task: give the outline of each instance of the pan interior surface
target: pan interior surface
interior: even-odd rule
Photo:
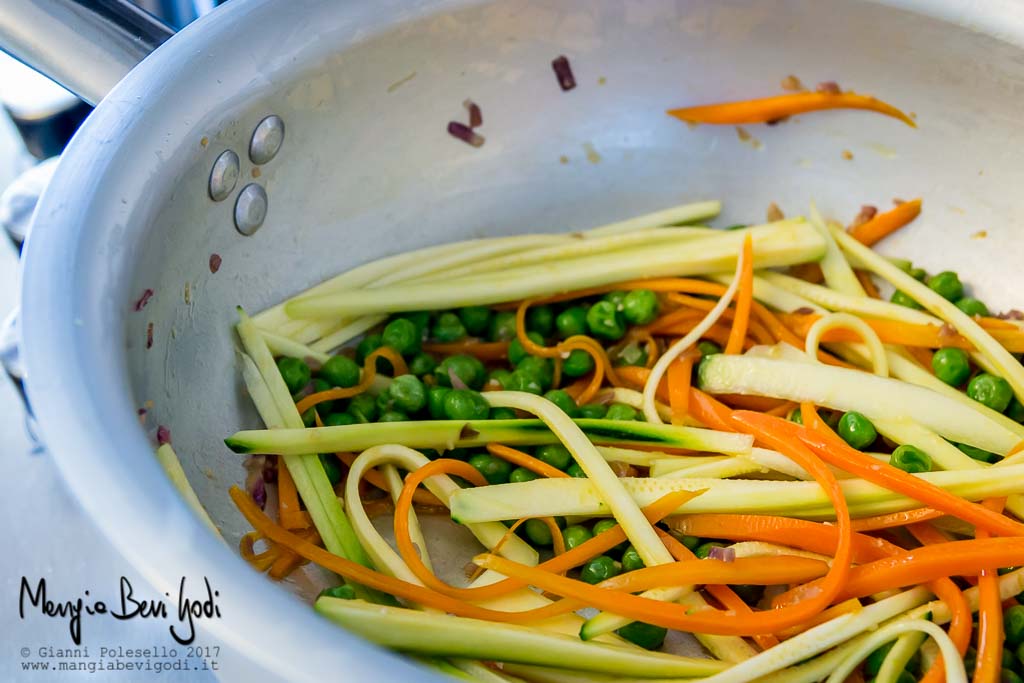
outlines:
[[[692,200],[721,198],[726,208],[717,225],[759,220],[772,201],[789,214],[803,214],[812,199],[824,214],[847,223],[865,202],[887,208],[895,198],[924,197],[924,216],[883,247],[930,270],[954,269],[997,311],[1014,305],[1019,280],[1017,239],[1024,169],[1014,153],[1024,140],[1018,117],[1024,105],[1024,49],[969,28],[882,4],[809,0],[746,2],[614,2],[521,0],[487,3],[363,4],[343,10],[330,1],[293,3],[286,23],[274,2],[235,0],[241,4],[200,21],[162,48],[115,90],[76,140],[40,212],[39,236],[29,246],[25,331],[32,397],[46,438],[91,514],[159,582],[161,554],[190,550],[202,534],[178,502],[148,453],[157,424],[168,427],[191,484],[233,548],[247,528],[225,493],[246,476],[240,458],[222,445],[226,434],[260,424],[237,378],[235,305],[254,313],[358,263],[421,246],[477,236],[582,229]],[[774,94],[789,73],[812,88],[822,80],[878,96],[917,116],[918,129],[866,112],[831,112],[801,116],[776,126],[690,128],[663,113],[671,107]],[[232,218],[238,192],[251,182],[267,191],[267,219],[251,238],[238,234]],[[258,166],[248,157],[251,132],[270,113],[282,117],[287,134],[273,160]],[[239,182],[226,201],[210,200],[207,181],[215,159],[228,148],[241,158]],[[444,132],[449,120],[464,121],[467,97],[482,107],[484,146],[472,148]],[[550,61],[567,54],[579,85],[560,91]],[[307,598],[316,590],[317,578],[304,574],[287,585]],[[59,320],[56,338],[76,339],[76,351],[59,353],[51,321]],[[227,562],[227,552],[210,543],[205,563]],[[216,37],[245,34],[246,50]],[[132,307],[147,288],[154,294],[142,311]],[[271,619],[255,614],[254,626],[274,627]],[[215,274],[208,265],[214,253],[222,263]],[[98,501],[95,486],[110,492]]]

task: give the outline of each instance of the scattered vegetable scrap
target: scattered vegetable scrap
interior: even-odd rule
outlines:
[[[792,92],[797,92],[806,90],[806,88],[797,76],[793,75],[789,75],[781,80],[781,89]]]
[[[484,144],[485,138],[480,135],[467,125],[454,121],[448,122],[447,130],[450,135],[475,147],[479,147]]]
[[[134,303],[134,310],[137,312],[143,310],[148,303],[150,299],[154,294],[152,289],[146,288],[140,298]]]
[[[154,340],[154,323],[150,321],[147,325],[146,338],[146,343],[145,348],[148,349],[152,348]]]
[[[883,238],[909,223],[920,214],[922,202],[919,198],[911,201],[898,203],[896,207],[887,212],[875,215],[868,220],[855,226],[850,229],[849,234],[866,246],[872,246]]]
[[[564,91],[568,91],[576,87],[576,82],[568,59],[565,55],[560,55],[552,61],[552,66],[560,87]]]
[[[803,113],[831,109],[857,109],[875,111],[898,119],[912,127],[916,127],[916,123],[900,110],[876,98],[851,92],[801,92],[756,99],[667,110],[668,114],[687,123],[726,125],[764,123]]]
[[[469,128],[475,128],[481,126],[483,122],[482,112],[479,106],[470,99],[465,99],[463,105],[467,110],[469,114]]]
[[[213,274],[217,273],[221,266],[222,262],[222,257],[216,253],[212,253],[209,258],[209,269],[212,275]]]
[[[163,425],[158,425],[156,433],[156,437],[158,444],[162,445],[166,444],[171,443],[171,434],[169,428]]]
[[[844,160],[853,160],[854,156],[852,152],[848,149],[844,149],[843,151],[842,149],[841,155]]]

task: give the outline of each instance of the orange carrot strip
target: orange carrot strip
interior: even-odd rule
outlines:
[[[444,343],[425,343],[422,347],[425,352],[444,355],[467,354],[484,361],[494,361],[507,359],[509,343],[501,341],[497,342],[483,342],[476,340],[465,340],[456,342]]]
[[[736,312],[731,331],[723,353],[732,355],[737,354],[742,350],[743,342],[746,338],[753,296],[753,252],[752,237],[748,233],[743,241],[742,256],[744,263],[740,278],[736,301]]]
[[[869,531],[904,526],[945,516],[943,512],[929,508],[921,508],[914,510],[885,514],[853,520],[853,527],[855,531]]]
[[[723,403],[731,407],[739,409],[746,409],[761,412],[767,412],[782,406],[788,406],[794,402],[784,400],[758,396],[737,394],[719,394],[715,397]]]
[[[894,208],[886,212],[877,214],[871,219],[849,230],[850,235],[866,246],[872,246],[883,238],[907,224],[919,215],[922,203],[921,198],[899,204]]]
[[[778,634],[780,638],[787,639],[800,634],[814,627],[844,614],[856,613],[862,609],[862,604],[859,599],[851,598],[851,599],[841,602],[825,610],[815,617],[811,619],[806,623],[783,631]]]
[[[569,478],[568,474],[522,451],[501,444],[493,443],[487,445],[487,449],[491,454],[518,466],[523,467],[539,475],[550,478]]]
[[[681,423],[689,411],[689,401],[691,381],[694,362],[701,355],[697,350],[695,354],[686,352],[668,366],[667,381],[672,420],[675,423]]]
[[[735,432],[740,430],[733,424],[731,418],[732,412],[730,408],[703,391],[691,387],[691,393],[689,405],[690,414],[696,419],[708,427],[721,431]]]
[[[1024,525],[975,503],[965,500],[913,475],[864,454],[850,447],[820,420],[814,428],[804,427],[791,423],[779,426],[791,436],[796,436],[827,462],[838,468],[895,492],[905,495],[943,512],[969,522],[979,528],[1001,536],[1024,536]]]
[[[740,613],[752,614],[753,610],[728,586],[723,584],[710,584],[705,586],[706,590],[727,609]],[[657,533],[665,546],[677,561],[697,560],[696,556],[684,545],[669,534],[660,529],[656,529]],[[753,635],[754,640],[763,651],[778,644],[779,640],[772,635],[762,634]]]
[[[374,468],[366,470],[363,474],[363,479],[379,490],[390,492],[390,488],[386,480],[381,473]],[[436,507],[445,505],[435,496],[431,492],[424,490],[419,490],[414,495],[413,502],[422,505],[432,506]],[[336,454],[349,468],[355,460],[357,455],[353,453],[343,452]]]
[[[876,98],[851,92],[836,93],[820,92],[799,92],[756,99],[668,110],[668,114],[685,122],[713,124],[743,124],[764,123],[807,112],[831,109],[857,109],[874,111],[900,120],[910,126],[916,128],[916,123],[898,109]]]
[[[392,364],[394,371],[394,376],[409,374],[408,368],[400,354],[388,347],[380,347],[366,356],[360,382],[354,386],[345,388],[334,388],[308,395],[302,399],[296,404],[296,408],[301,415],[310,408],[322,402],[347,398],[360,394],[371,387],[376,376],[376,361],[378,357],[387,359]]]
[[[879,291],[869,272],[855,268],[854,273],[868,297],[875,299],[882,299]]]
[[[278,498],[278,513],[280,523],[287,529],[297,529],[308,528],[310,520],[302,518],[297,490],[284,458],[279,458],[277,494]]]
[[[824,275],[822,270],[820,264],[813,262],[811,263],[804,263],[791,266],[788,271],[789,275],[813,284],[820,284],[824,282]]]
[[[1000,679],[1004,632],[1003,615],[997,569],[1002,565],[993,563],[982,569],[978,577],[979,600],[977,662],[972,683],[997,683]],[[1005,498],[985,500],[983,506],[995,512],[1002,512],[1005,502]],[[976,532],[976,538],[981,539],[988,538],[990,533],[979,528]]]

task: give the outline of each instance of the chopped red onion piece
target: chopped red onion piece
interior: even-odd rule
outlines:
[[[475,128],[481,126],[483,122],[482,112],[479,106],[470,99],[465,99],[462,105],[469,111],[469,128]]]
[[[480,147],[486,141],[483,137],[476,133],[469,127],[459,122],[450,121],[447,128],[449,134],[456,138],[461,140],[475,147]]]
[[[222,259],[220,255],[216,253],[210,254],[209,263],[209,269],[212,274],[215,274],[219,269],[222,263]]]
[[[1024,320],[1024,312],[1016,309],[1012,309],[1010,310],[999,314],[995,317],[1005,320]]]
[[[840,94],[841,90],[838,84],[834,81],[826,81],[818,84],[816,89],[818,93],[836,94]]]
[[[560,86],[563,91],[567,91],[575,88],[576,82],[568,59],[565,55],[561,55],[552,61],[552,67],[558,80]]]
[[[254,502],[259,506],[261,510],[264,509],[267,501],[266,488],[263,478],[259,477],[260,478],[254,478],[248,490],[249,493]]]
[[[148,411],[147,410],[147,409],[143,407],[144,408],[138,408],[137,411],[137,415],[141,417],[146,415]]]
[[[800,314],[804,315],[811,314],[815,312],[813,308],[807,307],[799,307],[792,312],[795,314]]]
[[[163,445],[171,443],[171,434],[169,428],[163,425],[159,425],[157,429],[156,436],[158,444]]]
[[[153,347],[153,341],[154,325],[151,321],[147,326],[146,347],[144,348],[149,349]]]
[[[736,558],[736,554],[734,549],[730,547],[724,547],[714,546],[710,548],[708,555],[708,559],[718,560],[725,562],[733,562]]]
[[[315,358],[310,356],[306,356],[303,360],[312,371],[317,372],[322,369],[322,364],[319,360]]]
[[[267,457],[263,465],[262,472],[262,478],[265,483],[275,483],[278,478],[278,465],[276,457],[275,458]]]
[[[143,293],[139,299],[134,303],[134,310],[137,312],[142,310],[148,303],[150,299],[154,294],[152,289],[147,288]]]
[[[469,388],[461,379],[455,372],[453,368],[449,367],[447,370],[448,377],[449,377],[451,384],[454,389],[467,389]]]

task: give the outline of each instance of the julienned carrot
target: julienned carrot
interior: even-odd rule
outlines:
[[[975,348],[967,339],[944,326],[867,318],[863,318],[864,322],[876,332],[882,342],[912,347],[920,347],[934,349],[945,347],[954,347],[969,350]],[[792,314],[780,314],[780,318],[800,337],[806,337],[808,330],[821,316],[817,314],[790,313]],[[988,332],[1010,352],[1024,352],[1024,331],[996,329]],[[823,333],[822,342],[860,342],[860,336],[853,331],[845,328],[834,328]]]
[[[736,425],[731,420],[732,410],[713,397],[698,389],[690,387],[690,413],[694,418],[708,427],[721,431],[734,432],[739,431]]]
[[[279,520],[286,529],[300,529],[309,527],[308,520],[302,516],[296,487],[284,459],[282,457],[278,469],[278,484],[277,491],[279,507]]]
[[[362,477],[373,486],[378,489],[386,492],[390,492],[390,488],[384,477],[375,469],[371,468],[366,470]],[[424,505],[436,507],[440,506],[443,507],[443,503],[433,494],[425,490],[419,490],[414,495],[413,502],[420,505]],[[341,452],[336,454],[346,465],[350,467],[357,457],[355,453]]]
[[[437,353],[445,356],[457,354],[464,354],[473,356],[484,361],[494,361],[507,359],[509,343],[500,341],[496,342],[484,342],[476,340],[466,340],[458,342],[442,343],[423,343],[423,350],[429,353]]]
[[[1003,614],[997,569],[1004,565],[992,563],[985,567],[979,574],[978,581],[979,599],[977,663],[973,678],[973,683],[997,683],[1000,679],[1004,633]],[[1006,498],[985,500],[983,504],[986,508],[996,512],[1002,512]],[[988,532],[978,529],[975,536],[980,539],[989,538]]]
[[[849,230],[851,236],[867,246],[872,246],[883,238],[907,224],[919,215],[921,208],[921,198],[899,204],[894,208],[884,213],[877,214],[869,220]]]
[[[1024,536],[1024,525],[975,503],[965,500],[915,476],[864,454],[850,447],[820,420],[814,429],[790,423],[779,426],[791,436],[795,436],[805,443],[823,459],[834,466],[892,491],[905,495],[999,536]]]
[[[376,376],[376,358],[384,358],[390,362],[394,370],[394,376],[409,374],[408,368],[401,355],[388,347],[382,346],[367,355],[359,383],[354,386],[345,388],[334,388],[311,394],[303,398],[296,404],[296,409],[302,415],[310,408],[322,402],[348,398],[363,393],[371,387]]]
[[[568,474],[522,451],[496,443],[487,444],[487,450],[492,454],[513,464],[527,469],[539,475],[550,478],[569,478]]]
[[[808,112],[832,109],[856,109],[873,111],[899,119],[908,125],[916,128],[916,123],[900,110],[876,98],[851,92],[834,93],[824,92],[799,92],[763,98],[668,110],[667,114],[686,122],[712,124],[742,124],[765,123]]]
[[[759,412],[768,412],[783,406],[792,406],[793,402],[782,399],[750,395],[736,394],[716,394],[716,399],[721,402],[734,409],[742,409],[753,410]]]
[[[428,587],[449,596],[474,601],[492,599],[525,586],[522,582],[506,579],[486,586],[471,588],[459,588],[451,586],[439,579],[421,561],[411,538],[408,521],[408,509],[412,492],[427,477],[442,473],[457,474],[466,471],[467,463],[446,459],[439,459],[428,464],[407,476],[404,488],[396,504],[395,521],[395,539],[400,554],[414,575]],[[614,547],[626,539],[625,534],[618,525],[580,545],[540,565],[543,570],[558,573],[564,572]],[[653,523],[672,513],[683,503],[697,496],[700,492],[681,491],[666,495],[643,510],[646,517]],[[579,606],[565,610],[571,611]]]
[[[748,233],[744,240],[742,248],[742,258],[744,266],[740,274],[740,281],[735,305],[736,311],[731,331],[724,349],[725,354],[737,354],[741,352],[747,332],[753,298],[753,252],[752,237]]]
[[[685,323],[703,319],[708,311],[712,310],[716,304],[714,300],[700,298],[685,294],[670,293],[665,296],[669,301],[681,304],[681,307],[667,313],[648,325],[647,329],[653,333],[671,329],[676,323]],[[754,316],[748,320],[748,336],[752,337],[758,344],[770,345],[780,340],[763,321]],[[723,312],[720,320],[731,323],[735,318],[734,308],[726,308]]]
[[[669,403],[672,413],[673,422],[682,423],[683,418],[689,414],[689,401],[691,381],[694,362],[700,355],[700,351],[694,353],[685,352],[669,366],[667,373],[667,382],[669,397]]]
[[[855,531],[871,531],[908,525],[934,519],[944,516],[943,512],[929,508],[919,508],[914,510],[890,513],[853,520],[853,527]]]
[[[727,609],[739,613],[752,614],[753,610],[729,586],[722,584],[707,584],[704,589],[709,593]],[[695,555],[684,545],[666,532],[656,529],[666,548],[676,561],[685,561],[697,559]],[[777,645],[779,641],[772,635],[758,634],[753,636],[754,640],[763,651]]]
[[[831,620],[841,615],[859,612],[863,607],[862,603],[856,597],[851,599],[841,602],[825,610],[821,613],[804,624],[785,630],[778,635],[782,638],[788,639],[821,624]],[[849,683],[848,679],[843,683]]]

